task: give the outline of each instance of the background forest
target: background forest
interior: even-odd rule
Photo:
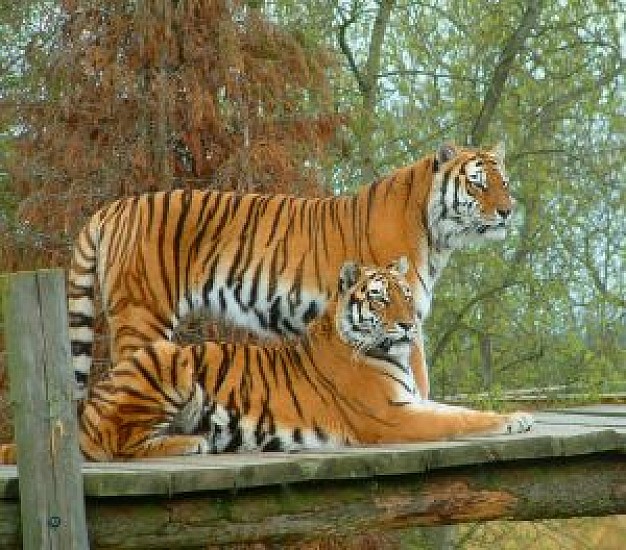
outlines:
[[[623,0],[516,1],[308,0],[106,0],[0,0],[0,271],[67,265],[72,238],[88,215],[114,198],[147,190],[201,187],[315,195],[346,193],[424,155],[446,141],[479,146],[505,139],[511,186],[519,202],[513,230],[505,242],[457,253],[441,279],[426,331],[434,397],[541,387],[590,395],[626,391],[626,9]]]

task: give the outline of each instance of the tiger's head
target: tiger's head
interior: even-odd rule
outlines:
[[[419,328],[415,306],[410,287],[404,277],[408,270],[408,260],[404,256],[385,268],[359,265],[353,262],[346,262],[340,270],[338,300],[335,321],[340,339],[361,354],[383,358],[408,353],[409,347],[418,335]]]
[[[435,155],[434,166],[434,184],[428,207],[429,227],[435,246],[441,249],[450,249],[473,243],[478,243],[488,240],[499,240],[505,237],[515,202],[509,191],[504,164],[505,151],[502,143],[489,150],[475,150],[447,144],[440,147]]]

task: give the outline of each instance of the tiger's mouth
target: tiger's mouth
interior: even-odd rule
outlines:
[[[491,216],[487,215],[482,215],[475,220],[473,229],[477,235],[488,239],[493,238],[497,239],[502,238],[506,235],[506,230],[511,226],[511,216],[503,216],[495,215]]]
[[[410,334],[406,333],[406,334],[399,336],[385,336],[372,348],[384,353],[389,353],[391,349],[398,346],[411,344],[414,341]]]
[[[501,221],[493,224],[481,224],[476,228],[477,233],[482,235],[487,233],[491,231],[504,231],[507,229],[507,225],[505,221]]]

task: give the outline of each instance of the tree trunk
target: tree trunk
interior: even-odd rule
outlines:
[[[391,12],[395,4],[395,0],[381,0],[369,41],[368,56],[363,68],[358,67],[346,38],[346,30],[354,20],[354,14],[344,20],[339,29],[339,39],[340,47],[347,59],[351,70],[357,81],[359,90],[361,94],[361,103],[362,107],[359,119],[359,133],[357,137],[359,144],[361,163],[362,178],[364,182],[373,182],[376,178],[374,155],[374,145],[373,134],[375,130],[375,114],[378,97],[378,80],[380,72],[383,44]]]
[[[492,78],[484,98],[480,113],[473,126],[470,136],[470,145],[479,146],[483,141],[494,113],[499,102],[509,75],[516,57],[522,50],[526,40],[537,23],[541,9],[541,0],[529,0],[518,27],[506,42],[494,71]]]

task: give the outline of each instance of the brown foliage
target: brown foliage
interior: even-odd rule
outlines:
[[[64,11],[58,18],[58,44],[53,44],[43,79],[46,93],[17,106],[15,116],[23,128],[10,160],[11,187],[21,200],[18,215],[32,252],[29,257],[45,257],[44,264],[64,265],[71,239],[87,216],[103,204],[127,194],[177,187],[206,187],[264,192],[323,193],[314,168],[333,137],[341,118],[331,112],[326,76],[332,58],[324,51],[310,52],[286,32],[264,19],[259,11],[234,1],[216,0],[138,3],[136,10],[127,2],[117,0],[94,7],[94,2],[63,2]],[[2,246],[2,255],[10,255],[11,244]],[[27,267],[20,262],[9,261],[10,267]]]
[[[74,0],[62,2],[50,43],[43,48],[34,43],[30,49],[33,87],[11,109],[12,124],[20,129],[9,156],[10,191],[19,201],[12,223],[0,217],[0,266],[7,271],[67,265],[72,239],[81,225],[97,208],[123,195],[182,187],[318,195],[326,193],[319,183],[317,168],[332,142],[341,118],[332,111],[326,76],[332,65],[332,57],[324,50],[310,51],[282,29],[265,19],[261,12],[235,0],[199,0],[128,2],[120,0],[101,2]],[[96,341],[96,359],[106,363],[106,341]],[[97,321],[102,333],[102,318]]]

